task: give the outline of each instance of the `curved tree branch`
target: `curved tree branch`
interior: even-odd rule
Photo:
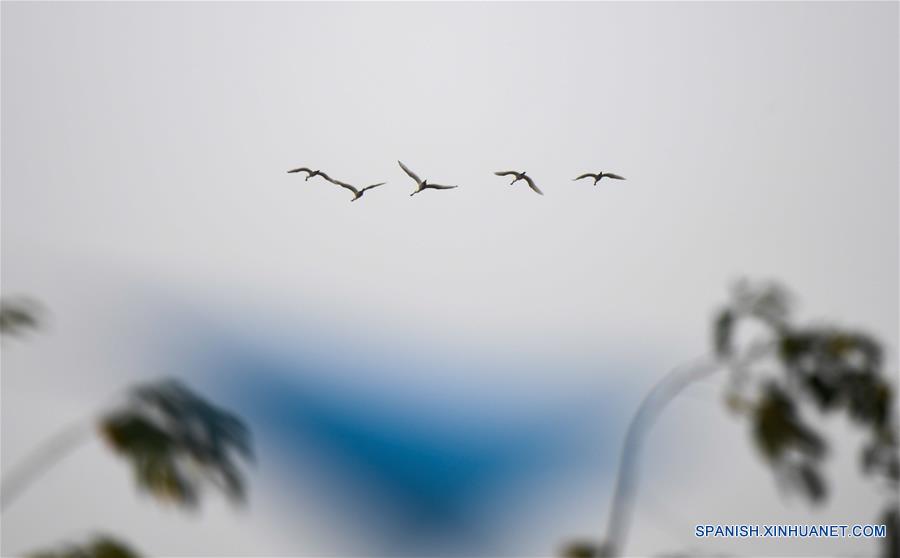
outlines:
[[[6,510],[22,492],[49,469],[90,439],[90,435],[94,433],[94,421],[81,420],[66,427],[44,442],[11,468],[10,472],[4,476],[0,484],[0,510]]]
[[[739,369],[769,353],[772,345],[768,342],[750,347],[745,356],[737,361],[729,363],[710,357],[699,357],[692,362],[674,368],[654,385],[641,402],[627,429],[622,449],[614,493],[609,514],[605,541],[600,551],[601,556],[611,557],[621,554],[628,534],[637,484],[640,450],[646,436],[658,417],[668,404],[688,386],[713,374],[722,368],[728,366]]]
[[[644,397],[627,428],[621,453],[615,489],[608,518],[606,538],[601,552],[601,556],[615,556],[621,553],[624,546],[630,524],[638,473],[637,469],[640,449],[646,435],[656,418],[667,404],[679,393],[689,385],[715,372],[718,368],[717,363],[701,359],[695,364],[676,367],[659,380]]]

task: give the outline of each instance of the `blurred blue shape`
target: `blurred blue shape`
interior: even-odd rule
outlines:
[[[370,556],[415,556],[512,555],[497,535],[509,530],[519,512],[515,504],[528,500],[528,491],[590,471],[594,479],[610,474],[617,453],[604,442],[605,433],[622,425],[600,401],[609,401],[609,392],[591,397],[530,396],[524,403],[515,389],[476,381],[471,369],[459,375],[465,389],[416,391],[423,383],[401,380],[426,376],[430,371],[406,362],[350,361],[335,352],[333,359],[319,347],[306,353],[294,346],[288,355],[231,338],[194,346],[194,361],[203,362],[206,380],[248,421],[254,433],[279,455],[260,454],[260,460],[278,459],[278,471],[290,471],[279,481],[281,499],[295,499],[297,508],[337,520],[337,530],[358,541],[363,540]],[[445,373],[459,363],[440,362],[441,378],[454,377]],[[340,541],[335,541],[335,555],[348,547]],[[309,485],[314,485],[314,501],[310,501]]]

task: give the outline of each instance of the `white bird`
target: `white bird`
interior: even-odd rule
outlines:
[[[510,184],[511,187],[516,182],[520,180],[524,180],[532,190],[538,194],[543,195],[543,193],[536,185],[531,178],[526,175],[526,171],[519,172],[515,171],[498,171],[493,174],[500,176],[515,176],[514,180]]]
[[[420,179],[415,173],[398,160],[398,163],[405,173],[409,176],[416,182],[417,188],[410,196],[414,195],[426,189],[432,189],[443,190],[456,188],[457,185],[449,186],[434,184],[430,184],[425,180]]]
[[[308,168],[304,167],[297,168],[287,171],[287,173],[294,173],[305,172],[307,175],[305,181],[316,176],[321,176],[325,179],[331,181],[327,174],[319,170],[314,171]]]
[[[596,173],[585,173],[572,180],[575,181],[585,178],[594,178],[594,186],[603,178],[607,178],[619,180],[625,180],[625,178],[613,173],[600,172]]]
[[[367,186],[361,189],[358,189],[352,185],[343,182],[338,180],[332,179],[326,176],[325,179],[334,184],[350,190],[354,195],[353,199],[349,200],[352,202],[362,197],[365,191],[378,187],[387,183],[380,183]]]

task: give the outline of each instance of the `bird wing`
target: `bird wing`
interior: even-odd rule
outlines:
[[[620,180],[625,180],[625,178],[619,175],[611,173],[604,173],[603,176],[608,178]]]
[[[438,189],[439,190],[452,189],[457,187],[457,185],[448,186],[446,185],[430,184],[430,183],[423,186],[426,188]]]
[[[518,176],[518,173],[515,171],[498,171],[493,173],[498,176],[510,176],[510,175],[514,176]]]
[[[416,183],[418,185],[422,184],[422,180],[412,171],[401,162],[398,159],[399,166],[403,169],[405,173],[413,179]]]
[[[351,185],[335,179],[331,179],[331,178],[325,175],[326,180],[334,184],[347,189],[351,191],[355,194],[358,194],[359,192],[355,187]]]
[[[586,178],[594,178],[596,179],[598,175],[596,174],[590,173],[586,173],[581,175],[574,179],[572,180],[578,180]]]
[[[532,190],[541,195],[543,195],[543,192],[539,189],[531,178],[526,175],[523,178],[527,183]]]
[[[298,168],[287,171],[287,173],[292,173],[305,172],[311,175],[313,171],[305,167],[301,167],[299,168]]]
[[[377,183],[379,184],[375,184],[367,186],[359,191],[361,193],[360,194],[366,191],[380,186],[385,184],[387,183]]]

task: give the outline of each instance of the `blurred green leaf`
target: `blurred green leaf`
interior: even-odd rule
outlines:
[[[776,383],[768,383],[755,415],[754,435],[758,446],[769,460],[776,461],[784,457],[790,449],[814,458],[821,457],[825,451],[825,444],[821,437],[800,421],[792,400]]]
[[[252,461],[252,453],[249,430],[236,416],[203,400],[175,379],[141,386],[133,390],[131,399],[125,407],[104,417],[100,425],[100,430],[114,450],[130,462],[138,485],[159,499],[187,507],[197,506],[203,484],[211,484],[221,490],[234,501],[242,501],[245,496],[245,486],[238,460]]]
[[[884,545],[886,556],[898,556],[896,495],[900,476],[900,456],[895,408],[894,388],[883,372],[883,349],[875,338],[864,333],[842,328],[817,326],[805,327],[794,324],[790,318],[789,297],[783,289],[752,285],[744,281],[733,291],[731,299],[712,324],[715,351],[726,367],[740,348],[734,347],[733,331],[742,319],[757,319],[770,326],[777,348],[776,369],[754,370],[734,368],[728,401],[757,401],[752,418],[755,443],[779,477],[814,503],[821,503],[828,494],[828,486],[820,471],[820,464],[826,448],[825,439],[801,418],[800,408],[806,403],[823,413],[843,412],[851,421],[867,430],[870,437],[859,455],[863,474],[877,475],[886,480],[895,503],[884,519],[890,533]],[[758,398],[746,394],[756,386],[761,387]]]
[[[714,337],[714,349],[717,356],[721,358],[729,358],[733,353],[732,336],[735,319],[734,313],[729,309],[725,309],[720,312],[715,320],[713,331]]]
[[[36,329],[39,325],[40,306],[36,301],[22,297],[18,297],[20,298],[0,300],[0,333],[11,335],[20,335],[26,331]]]
[[[809,463],[802,463],[797,468],[797,480],[796,484],[799,485],[807,497],[814,502],[819,502],[825,499],[827,488],[821,474],[816,467]]]
[[[744,280],[737,283],[732,291],[732,300],[730,306],[733,312],[739,316],[756,318],[774,329],[780,329],[788,320],[791,309],[791,295],[784,287],[774,282],[752,282]]]

